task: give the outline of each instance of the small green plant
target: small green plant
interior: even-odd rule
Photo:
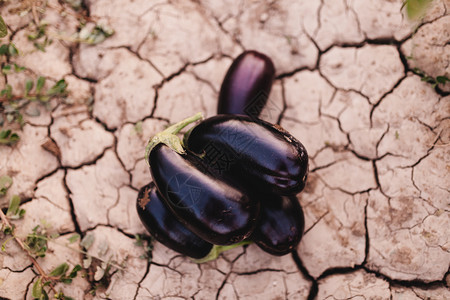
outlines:
[[[2,17],[0,15],[0,38],[2,38],[6,36],[7,34],[7,27]]]
[[[110,37],[114,34],[114,30],[108,26],[97,24],[96,23],[92,29],[87,26],[83,27],[75,36],[75,41],[77,41],[81,43],[94,44],[98,44],[104,41],[106,38]]]
[[[433,88],[436,88],[439,84],[443,84],[443,85],[450,82],[450,80],[448,77],[444,76],[438,76],[435,78],[427,75],[425,72],[418,68],[415,68],[411,71],[417,75],[418,75],[421,77],[421,81],[423,81],[432,85]]]
[[[20,207],[20,197],[16,195],[13,195],[11,198],[8,209],[6,215],[8,217],[13,220],[15,219],[19,219],[23,217],[25,213],[25,210],[21,208]]]
[[[77,275],[78,271],[82,270],[82,268],[80,264],[75,265],[69,273],[67,273],[69,269],[69,265],[66,263],[62,263],[53,270],[49,275],[53,277],[57,277],[57,280],[63,283],[68,284],[72,283],[72,281]]]
[[[148,261],[149,262],[151,262],[153,257],[152,258],[153,244],[153,238],[151,237],[147,237],[145,238],[138,234],[136,234],[135,237],[136,240],[134,244],[139,247],[141,247],[144,249],[144,253],[138,258],[143,259],[144,259]]]
[[[33,285],[32,292],[32,297],[36,299],[49,299],[48,293],[45,289],[46,286],[50,286],[54,282],[60,282],[68,284],[72,283],[73,278],[77,276],[78,271],[82,269],[80,265],[75,265],[68,274],[69,266],[67,263],[62,263],[56,267],[49,273],[47,277],[40,276]],[[69,300],[73,298],[67,296],[62,292],[58,292],[54,294],[54,299],[62,299]]]
[[[49,89],[45,92],[42,90],[44,86],[46,81],[45,77],[41,76],[37,78],[35,88],[33,93],[32,91],[35,83],[31,80],[27,80],[25,83],[25,91],[23,97],[27,100],[33,101],[37,100],[41,102],[48,102],[51,98],[56,97],[64,97],[68,95],[66,89],[68,85],[67,84],[64,79],[58,81]]]
[[[137,134],[135,135],[142,136],[143,134],[143,123],[142,121],[138,121],[133,127],[132,131],[131,132],[132,135]]]
[[[3,66],[2,66],[1,70],[4,75],[6,75],[10,74],[14,72],[18,73],[23,71],[27,68],[19,66],[15,63],[11,64],[6,64]]]
[[[5,236],[11,235],[11,237],[7,239],[2,243],[1,247],[1,251],[5,251],[7,243],[11,240],[15,238],[14,233],[15,226],[9,223],[9,219],[13,220],[14,219],[19,219],[23,217],[25,213],[24,209],[20,208],[20,199],[17,195],[13,195],[10,200],[6,215],[0,209],[0,215],[2,222],[2,231]],[[5,195],[7,190],[12,184],[12,179],[4,179],[8,177],[2,176],[5,184],[3,188],[3,192],[0,196]]]
[[[69,244],[71,244],[75,242],[80,239],[80,235],[77,233],[74,234],[70,237],[68,239]]]
[[[4,99],[3,101],[7,100],[11,100],[13,96],[12,93],[12,86],[8,84],[7,84],[4,89],[3,88],[0,92],[0,96],[4,97]]]
[[[430,5],[433,0],[404,0],[402,8],[404,8],[407,16],[410,20],[419,20],[424,17],[425,14]]]
[[[37,257],[45,257],[48,247],[47,243],[48,237],[47,237],[45,229],[43,229],[39,224],[32,229],[32,233],[28,234],[24,242],[28,249],[29,253]]]
[[[13,182],[12,178],[10,176],[4,175],[2,176],[0,176],[0,197],[6,195],[7,190],[12,186]]]
[[[41,104],[50,110],[49,102],[51,99],[58,98],[66,98],[68,94],[67,89],[68,85],[64,79],[58,81],[48,89],[44,90],[46,79],[45,77],[39,76],[35,82],[29,79],[25,81],[24,90],[22,93],[15,94],[11,85],[7,84],[4,89],[0,91],[0,103],[3,107],[4,111],[0,118],[3,119],[3,115],[5,116],[8,123],[17,123],[21,126],[24,126],[23,112],[29,116],[38,116],[41,112],[35,107],[30,107],[31,103],[36,102]],[[0,136],[0,143],[10,145],[18,141],[18,136],[9,130],[4,130]],[[2,121],[0,125],[4,125]]]
[[[46,31],[47,29],[48,24],[44,22],[42,22],[37,26],[36,30],[28,35],[28,40],[33,42],[33,44],[35,48],[43,52],[47,51],[45,49],[48,45],[52,44],[53,40],[49,38]]]
[[[3,55],[8,57],[17,56],[19,52],[15,45],[12,43],[8,43],[0,45],[0,55]]]
[[[36,299],[49,299],[47,291],[45,289],[46,286],[49,286],[52,281],[61,282],[66,284],[70,284],[75,277],[77,277],[78,272],[83,268],[79,265],[75,265],[68,274],[69,268],[70,268],[68,264],[64,262],[53,269],[49,274],[47,279],[44,279],[41,275],[36,281],[33,285],[32,292],[32,296]],[[69,300],[73,298],[66,296],[61,292],[55,293],[55,299],[64,299]]]
[[[1,130],[0,133],[0,145],[9,145],[9,146],[13,145],[19,141],[20,139],[19,135],[16,133],[15,133],[8,129],[9,130]]]

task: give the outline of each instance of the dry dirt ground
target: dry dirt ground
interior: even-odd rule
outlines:
[[[1,42],[14,42],[20,53],[10,61],[28,69],[0,76],[0,87],[10,84],[15,92],[23,91],[25,79],[46,76],[48,85],[64,77],[70,93],[66,101],[52,100],[48,108],[39,105],[40,116],[24,116],[25,125],[16,131],[22,139],[14,146],[0,145],[0,175],[9,175],[15,181],[0,203],[4,209],[12,195],[20,195],[26,213],[23,219],[10,221],[16,226],[15,235],[23,239],[38,224],[47,236],[56,233],[60,236],[49,241],[46,256],[36,260],[47,274],[60,263],[67,262],[71,268],[88,257],[79,251],[79,240],[67,246],[69,237],[76,233],[94,238],[87,250],[93,261],[90,267],[82,270],[70,285],[59,283],[55,288],[76,299],[394,299],[450,299],[450,145],[450,84],[437,86],[422,81],[415,68],[431,77],[450,76],[450,4],[448,0],[436,0],[421,23],[412,23],[402,15],[400,0],[210,1],[86,0],[83,9],[93,21],[110,26],[115,34],[95,46],[63,39],[76,30],[79,22],[76,12],[61,1],[51,0],[45,10],[30,11],[22,16],[8,10],[15,3],[5,4],[0,11],[11,31]],[[228,251],[215,261],[199,265],[155,242],[150,245],[150,259],[143,258],[149,238],[137,217],[135,202],[138,189],[152,179],[143,157],[146,140],[169,124],[202,111],[206,117],[214,115],[221,81],[232,60],[245,49],[254,49],[269,55],[274,61],[277,77],[262,118],[279,124],[299,139],[307,148],[310,158],[310,174],[307,187],[298,197],[305,211],[305,234],[298,250],[292,255],[273,257],[253,245]],[[37,269],[14,241],[9,241],[0,257],[0,299],[32,299],[32,286],[40,277]],[[41,52],[27,38],[34,17],[48,21],[47,31],[54,41]],[[98,282],[92,275],[102,267],[99,259],[110,262],[107,274]],[[143,234],[144,246],[136,244],[135,234]],[[9,237],[2,235],[2,243]]]

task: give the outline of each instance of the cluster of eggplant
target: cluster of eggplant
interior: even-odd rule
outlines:
[[[271,89],[275,73],[274,65],[268,57],[255,51],[246,51],[234,60],[223,81],[219,96],[218,115],[201,121],[185,134],[183,142],[177,135],[182,128],[202,118],[199,114],[171,126],[151,139],[147,147],[145,156],[149,164],[153,182],[140,189],[137,200],[137,212],[144,226],[156,240],[175,251],[196,259],[215,258],[220,251],[253,241],[263,250],[274,255],[286,255],[296,248],[302,238],[304,227],[304,215],[296,196],[304,188],[308,173],[308,157],[306,149],[298,140],[282,128],[259,119],[259,115],[266,102]]]

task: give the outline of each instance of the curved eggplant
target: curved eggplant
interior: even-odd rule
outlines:
[[[136,206],[138,214],[141,221],[148,232],[159,242],[169,248],[184,255],[198,259],[206,257],[214,245],[205,241],[193,233],[182,224],[169,209],[164,202],[160,194],[158,193],[154,184],[150,183],[139,190]]]
[[[234,178],[248,186],[251,185],[258,189],[262,187],[275,193],[285,195],[291,195],[299,193],[304,188],[308,172],[308,157],[306,149],[297,139],[279,126],[260,120],[254,120],[248,116],[236,115],[217,115],[203,121],[191,130],[185,141],[187,148],[195,153],[202,155],[204,160],[212,167],[225,174],[225,176]]]
[[[165,200],[167,204],[181,222],[194,233],[208,242],[218,245],[228,245],[236,243],[248,237],[254,229],[259,211],[259,202],[255,199],[251,199],[239,190],[216,178],[196,165],[196,156],[188,152],[182,156],[163,144],[158,144],[151,150],[148,158],[153,179],[158,190]]]
[[[250,239],[256,243],[261,249],[273,255],[281,256],[289,253],[297,247],[303,235],[304,227],[304,214],[298,200],[295,196],[266,195],[261,198],[261,204],[260,219]]]
[[[270,58],[263,54],[255,51],[245,51],[234,60],[223,80],[219,95],[218,114],[246,114],[253,117],[258,117],[266,103],[275,77],[275,68]]]

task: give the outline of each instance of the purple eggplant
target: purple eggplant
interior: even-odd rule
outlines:
[[[163,144],[158,144],[150,150],[148,159],[152,176],[158,190],[178,220],[194,233],[206,241],[218,245],[230,245],[241,241],[249,237],[254,228],[259,212],[259,200],[251,199],[241,191],[203,170],[198,164],[198,158],[188,152],[181,155]]]
[[[227,73],[224,79],[219,93],[218,114],[246,114],[253,117],[258,117],[266,103],[275,77],[275,68],[270,58],[263,54],[255,51],[245,51],[234,60]]]
[[[141,221],[147,230],[158,242],[175,251],[187,256],[198,259],[205,257],[209,253],[213,246],[212,244],[205,241],[193,233],[183,225],[169,209],[164,202],[160,194],[158,193],[154,184],[150,183],[140,189],[137,200],[137,211]]]
[[[304,227],[304,214],[298,200],[295,196],[287,196],[271,195],[267,193],[260,198],[261,204],[260,219],[250,239],[256,243],[260,248],[269,253],[274,255],[281,256],[289,253],[295,249],[300,242],[303,235]]]
[[[308,157],[306,149],[298,140],[278,125],[273,125],[267,122],[240,115],[219,115],[204,120],[191,130],[185,138],[185,146],[191,151],[203,157],[210,167],[222,173],[224,177],[232,178],[250,188],[258,189],[262,187],[274,193],[285,195],[293,195],[298,193],[305,187],[308,171]]]

